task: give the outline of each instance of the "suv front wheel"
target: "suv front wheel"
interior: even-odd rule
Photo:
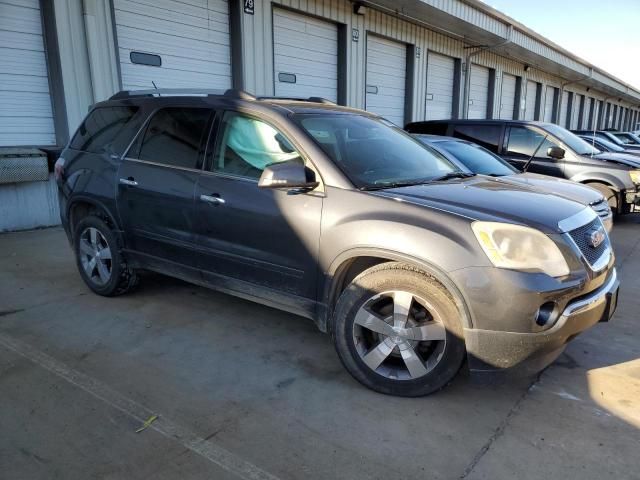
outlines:
[[[443,388],[459,371],[465,356],[465,348],[459,312],[448,291],[437,281],[409,265],[397,263],[388,263],[370,268],[356,277],[339,298],[335,312],[333,333],[335,346],[341,361],[354,378],[371,389],[386,394],[406,396],[419,396],[428,394]]]

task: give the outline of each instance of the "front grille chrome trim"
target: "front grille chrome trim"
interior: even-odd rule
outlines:
[[[567,233],[578,228],[583,226],[591,222],[596,218],[599,217],[591,207],[586,207],[576,214],[558,222],[558,227],[562,233]]]

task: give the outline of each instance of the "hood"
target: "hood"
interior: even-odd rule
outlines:
[[[584,204],[579,203],[539,190],[512,182],[501,181],[495,178],[478,175],[471,178],[381,190],[372,192],[373,194],[466,216],[475,220],[508,222],[530,226],[549,234],[561,232],[558,226],[560,221],[577,214],[586,208]]]
[[[589,205],[604,200],[603,194],[588,186],[575,182],[564,179],[527,172],[503,177],[499,177],[499,180],[507,181],[530,187],[548,193],[560,196],[564,198],[578,202],[585,205]]]
[[[592,158],[618,164],[629,166],[635,168],[640,168],[640,159],[636,156],[631,154],[612,152],[603,152],[592,156]]]

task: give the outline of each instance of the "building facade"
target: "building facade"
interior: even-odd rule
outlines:
[[[121,90],[162,88],[243,89],[256,95],[295,97],[319,96],[346,105],[373,111],[400,125],[410,121],[450,118],[495,118],[551,121],[568,128],[635,128],[640,119],[640,92],[477,0],[384,0],[357,2],[335,0],[0,0],[0,152],[34,147],[54,157],[84,117],[89,106]],[[46,181],[39,187],[27,183],[0,184],[0,231],[57,223],[57,214],[49,196],[56,193]],[[30,209],[49,208],[51,219],[45,222]],[[28,199],[29,211],[19,209]]]

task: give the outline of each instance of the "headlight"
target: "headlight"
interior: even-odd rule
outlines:
[[[630,170],[629,173],[631,180],[634,184],[640,184],[640,170]]]
[[[472,228],[481,246],[488,257],[496,267],[517,270],[537,270],[554,277],[560,277],[569,274],[569,268],[564,257],[554,242],[543,233],[535,229],[523,226],[494,222],[473,222]]]

